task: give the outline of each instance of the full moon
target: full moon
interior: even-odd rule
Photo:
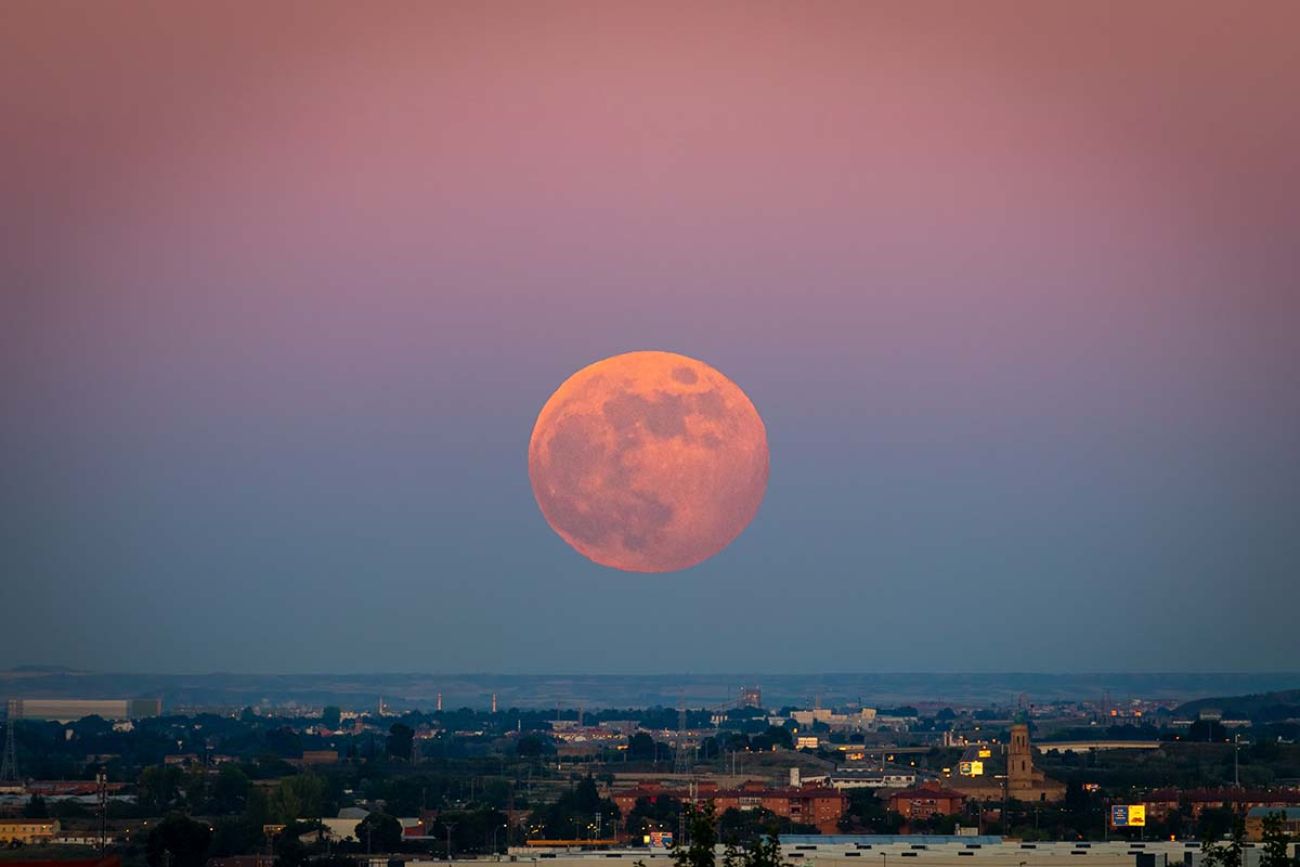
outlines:
[[[557,534],[581,554],[602,565],[633,572],[666,572],[688,568],[720,552],[744,530],[759,509],[768,479],[769,457],[764,423],[744,391],[716,369],[694,358],[663,351],[638,351],[614,356],[587,366],[568,378],[545,403],[534,426],[529,446],[529,473],[534,494],[544,517]]]

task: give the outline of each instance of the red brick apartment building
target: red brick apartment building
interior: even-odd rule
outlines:
[[[945,788],[933,783],[928,783],[916,788],[903,790],[890,794],[887,808],[900,814],[906,819],[927,819],[936,814],[947,816],[961,813],[964,807],[966,794]]]
[[[1226,787],[1222,788],[1183,789],[1169,788],[1152,791],[1144,799],[1148,818],[1162,820],[1185,804],[1190,808],[1192,816],[1198,817],[1203,810],[1228,807],[1241,811],[1247,811],[1256,807],[1300,807],[1300,789],[1280,789],[1268,790]]]
[[[702,782],[695,787],[693,800],[698,806],[710,802],[719,816],[729,809],[745,810],[762,809],[795,822],[816,826],[821,833],[828,834],[838,833],[838,824],[846,809],[846,797],[838,789],[819,787],[789,788],[771,788],[764,783],[751,781],[732,789],[719,789],[714,783]],[[656,783],[642,783],[635,788],[611,793],[611,797],[625,817],[633,809],[640,798],[656,799],[661,796],[677,798],[684,801],[692,801],[691,792],[685,789],[668,788]]]

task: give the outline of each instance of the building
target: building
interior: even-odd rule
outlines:
[[[40,796],[46,799],[93,796],[97,796],[101,784],[93,780],[32,780],[25,785],[25,793],[32,796]],[[121,794],[129,785],[124,782],[104,783],[104,788],[108,794]]]
[[[951,781],[952,787],[968,797],[983,800],[1000,800],[1008,798],[1026,802],[1052,802],[1064,800],[1065,784],[1048,777],[1034,766],[1033,749],[1027,722],[1022,718],[1012,724],[1010,742],[1004,746],[1002,757],[1005,763],[1005,774],[1000,779],[986,770],[981,775],[956,777]],[[992,761],[991,749],[977,747],[967,754],[972,760],[980,761],[982,768],[985,760]]]
[[[888,798],[888,808],[909,820],[916,819],[927,819],[934,815],[954,815],[962,812],[965,805],[966,795],[958,791],[941,787],[936,783],[924,783],[919,787],[891,793]]]
[[[1030,740],[1028,723],[1018,722],[1011,727],[1011,737],[1007,752],[1007,796],[1022,801],[1058,801],[1064,799],[1066,785],[1047,778],[1045,774],[1034,767],[1032,746]]]
[[[761,689],[756,686],[751,687],[741,687],[740,694],[739,706],[743,708],[761,708],[762,704]]]
[[[1248,811],[1245,822],[1246,839],[1251,842],[1262,842],[1264,834],[1263,821],[1271,815],[1280,815],[1283,822],[1283,831],[1292,839],[1300,838],[1300,808],[1292,807],[1277,808],[1273,807],[1254,807]]]
[[[864,768],[842,768],[833,772],[805,777],[806,782],[838,789],[866,788],[881,789],[879,788],[902,789],[917,785],[918,776],[915,770]]]
[[[803,787],[780,789],[765,789],[756,793],[733,790],[717,792],[711,799],[719,815],[732,808],[740,810],[752,809],[756,806],[797,823],[814,826],[823,834],[833,834],[838,832],[839,822],[847,808],[847,799],[839,790],[828,788]]]
[[[30,844],[51,842],[60,830],[60,824],[58,820],[48,819],[0,819],[0,843],[15,843]]]
[[[1156,790],[1147,795],[1145,803],[1148,820],[1162,820],[1185,805],[1193,817],[1199,817],[1205,809],[1231,808],[1236,811],[1252,811],[1258,808],[1268,808],[1274,810],[1291,807],[1300,809],[1300,791],[1292,789],[1251,789],[1226,787],[1222,788],[1185,789],[1169,788]]]
[[[837,833],[839,822],[847,807],[847,797],[837,789],[819,786],[805,787],[771,788],[765,783],[749,781],[736,788],[722,789],[708,783],[697,783],[691,789],[665,787],[657,783],[643,783],[634,788],[613,792],[609,795],[625,817],[642,797],[652,800],[662,797],[670,797],[700,805],[711,803],[718,816],[730,809],[749,811],[761,809],[802,824],[815,826],[824,834]]]
[[[838,713],[826,708],[817,708],[809,710],[795,710],[790,713],[789,718],[801,729],[812,729],[815,724],[822,724],[832,731],[866,732],[872,729],[878,721],[876,710],[872,708],[861,708],[855,713]]]
[[[76,721],[89,716],[98,716],[108,721],[131,720],[160,716],[162,712],[161,699],[18,699],[7,700],[8,719],[24,719],[54,721],[65,723]]]
[[[367,843],[364,837],[358,838],[357,830],[365,816],[358,818],[354,815],[343,817],[318,819],[321,828],[305,832],[298,838],[304,842],[328,841],[333,843],[342,842],[352,842]],[[403,840],[422,840],[429,839],[428,832],[432,824],[421,817],[396,817],[402,831]]]

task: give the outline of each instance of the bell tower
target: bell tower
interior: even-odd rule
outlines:
[[[1007,777],[1009,790],[1026,789],[1032,788],[1035,780],[1035,774],[1028,725],[1024,722],[1017,722],[1011,726],[1011,733],[1007,756]]]

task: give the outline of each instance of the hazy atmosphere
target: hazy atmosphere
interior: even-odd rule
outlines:
[[[1300,4],[678,3],[92,4],[18,1],[0,5],[0,456],[0,660],[140,672],[364,672],[1294,671],[1300,538],[1300,117]],[[529,487],[528,438],[544,402],[573,372],[609,355],[653,348],[702,359],[745,391],[765,424],[771,472],[757,517],[729,547],[697,566],[667,575],[617,572],[582,558],[549,528]]]

